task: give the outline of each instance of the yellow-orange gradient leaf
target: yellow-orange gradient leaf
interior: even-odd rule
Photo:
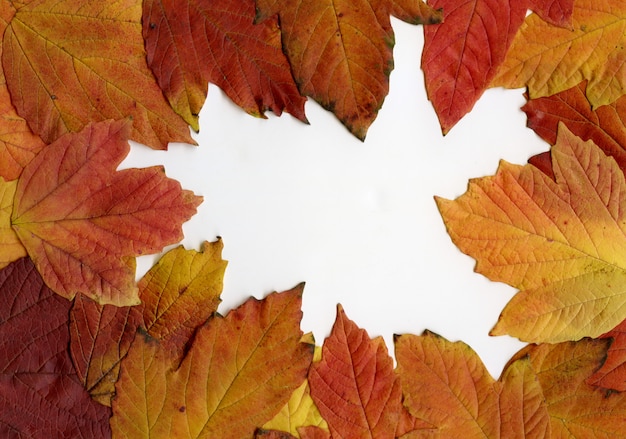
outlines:
[[[0,268],[3,268],[12,262],[26,256],[26,250],[20,241],[17,235],[11,226],[11,216],[13,208],[14,195],[17,187],[17,180],[7,182],[0,176]]]
[[[556,27],[544,21],[536,14],[528,16],[514,39],[505,59],[491,85],[512,88],[528,87],[530,98],[533,99],[554,94],[575,86],[584,80],[589,80],[587,88],[587,96],[594,109],[601,105],[611,103],[623,95],[626,80],[626,2],[609,0],[576,0],[574,4],[571,29]]]
[[[397,369],[402,385],[405,405],[411,414],[432,425],[437,432],[425,430],[423,437],[431,437],[455,439],[462,438],[519,439],[544,439],[549,437],[549,418],[541,388],[527,360],[521,359],[505,369],[500,380],[496,381],[491,377],[475,352],[463,342],[452,343],[433,333],[427,332],[423,336],[405,335],[395,336],[395,349],[398,365]]]
[[[257,0],[257,15],[260,20],[279,14],[283,46],[301,93],[312,97],[325,108],[333,112],[356,137],[364,140],[368,128],[375,119],[389,88],[389,75],[393,67],[392,49],[394,44],[394,36],[390,21],[390,14],[397,14],[405,21],[424,23],[436,23],[441,21],[442,14],[425,5],[422,0],[404,1],[380,0]]]
[[[192,216],[202,199],[189,191],[182,190],[178,182],[167,178],[162,167],[116,171],[117,167],[129,151],[128,137],[131,127],[128,120],[102,122],[90,125],[79,133],[67,134],[54,143],[48,146],[27,165],[18,181],[12,217],[13,227],[48,286],[58,294],[71,299],[79,292],[101,303],[112,303],[120,306],[137,304],[139,300],[135,277],[135,255],[160,252],[164,246],[180,241],[182,237],[181,224]]]
[[[626,437],[626,393],[607,392],[606,390],[586,384],[585,380],[599,367],[604,358],[608,344],[607,340],[595,340],[586,339],[576,342],[567,342],[553,345],[547,344],[529,346],[516,354],[511,361],[523,358],[529,362],[542,388],[550,419],[551,438],[578,438],[613,439]]]
[[[341,306],[338,306],[336,320],[330,335],[324,342],[321,361],[312,364],[308,379],[312,397],[328,425],[332,437],[365,438],[370,437],[394,439],[400,414],[401,404],[401,388],[393,369],[393,362],[381,337],[370,339],[366,331],[360,328],[347,317]]]
[[[18,113],[27,120],[30,128],[49,144],[65,133],[80,131],[91,122],[132,117],[134,121],[131,139],[158,149],[165,149],[169,141],[193,143],[187,124],[170,108],[147,65],[141,26],[142,2],[137,0],[122,0],[114,2],[103,0],[84,1],[80,0],[41,0],[31,2],[18,10],[4,34],[2,58],[7,84]]]
[[[438,198],[437,203],[453,242],[463,251],[477,260],[476,271],[496,281],[505,282],[520,290],[506,306],[491,334],[509,334],[526,341],[541,342],[554,342],[579,339],[586,336],[596,337],[610,330],[626,318],[626,186],[624,175],[613,159],[608,157],[591,141],[583,142],[561,123],[556,143],[551,152],[555,182],[533,165],[518,166],[502,162],[495,176],[472,180],[466,193],[453,201]]]
[[[255,430],[273,417],[289,399],[293,391],[303,383],[313,355],[312,345],[301,342],[302,333],[299,327],[302,314],[301,305],[303,285],[283,293],[273,293],[262,300],[250,299],[241,306],[222,317],[217,314],[196,332],[192,343],[181,362],[157,341],[148,337],[137,337],[121,367],[120,378],[116,385],[116,397],[113,401],[112,431],[119,437],[232,438],[254,437]]]
[[[161,343],[173,356],[180,356],[198,326],[205,322],[217,309],[220,299],[226,262],[221,258],[222,240],[211,243],[205,242],[201,251],[187,250],[180,246],[169,251],[154,265],[138,283],[141,304],[133,307],[120,307],[109,305],[101,305],[81,295],[76,298],[70,316],[70,330],[71,338],[70,351],[79,377],[92,396],[108,406],[119,374],[120,362],[126,355],[138,328]]]
[[[32,133],[25,120],[17,114],[12,102],[6,84],[6,80],[3,69],[0,69],[0,158],[0,176],[7,180],[12,180],[17,178],[26,164],[43,148],[44,144],[40,138]],[[9,1],[1,1],[0,6],[0,35],[3,35],[8,24],[15,14],[15,10]],[[0,46],[0,56],[3,51]]]

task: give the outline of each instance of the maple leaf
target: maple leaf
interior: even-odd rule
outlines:
[[[43,148],[44,144],[42,140],[31,132],[25,120],[18,115],[12,103],[6,83],[4,71],[0,68],[0,158],[0,176],[7,180],[12,180],[17,178],[26,164]],[[16,9],[8,2],[3,0],[0,4],[0,35],[4,34],[9,21],[13,18]],[[0,46],[0,57],[3,49]]]
[[[453,201],[437,198],[437,203],[453,241],[462,251],[477,259],[476,270],[493,280],[505,282],[520,290],[506,306],[493,330],[492,335],[510,334],[523,340],[554,342],[579,339],[585,336],[595,337],[611,329],[626,318],[623,295],[626,278],[624,209],[626,201],[624,175],[615,162],[590,141],[584,142],[561,125],[556,143],[551,152],[555,181],[532,165],[517,166],[502,161],[495,176],[472,180],[465,194]]]
[[[411,414],[437,427],[437,437],[446,438],[474,437],[501,438],[549,438],[549,419],[541,388],[527,360],[522,359],[513,363],[505,369],[500,380],[496,381],[491,377],[475,352],[463,342],[452,343],[431,332],[425,332],[423,336],[407,335],[395,336],[395,349],[399,375],[405,399],[404,403]]]
[[[146,274],[138,283],[141,304],[133,307],[118,307],[110,305],[101,305],[81,295],[76,298],[70,314],[70,328],[71,338],[70,351],[79,377],[92,396],[105,405],[109,405],[119,373],[120,362],[126,356],[138,328],[157,340],[175,356],[181,356],[194,331],[216,311],[219,303],[226,263],[221,257],[223,246],[221,240],[213,243],[205,242],[201,252],[186,250],[181,246],[167,252]]]
[[[296,81],[302,94],[313,98],[325,108],[333,112],[356,137],[363,140],[368,128],[375,118],[389,89],[389,75],[393,67],[392,50],[394,39],[389,16],[396,13],[405,21],[423,23],[435,23],[441,21],[441,13],[424,4],[422,0],[406,1],[376,0],[343,0],[339,1],[301,0],[296,1],[274,0],[257,0],[257,23],[278,13],[281,28],[283,48],[288,58]],[[407,17],[409,11],[415,15]]]
[[[33,438],[105,438],[111,436],[109,425],[110,409],[93,402],[78,380],[67,350],[69,335],[67,322],[70,303],[47,288],[29,258],[21,258],[0,271],[0,436],[10,438],[24,437]]]
[[[216,315],[198,329],[189,348],[181,362],[171,356],[158,341],[146,336],[136,338],[122,364],[120,378],[117,382],[111,424],[114,434],[123,437],[160,437],[219,438],[251,437],[258,427],[273,417],[289,399],[291,394],[304,380],[312,358],[312,346],[301,342],[302,333],[299,328],[302,313],[300,309],[303,284],[289,291],[271,294],[262,300],[250,299],[224,317]]]
[[[588,378],[586,382],[591,385],[613,390],[620,392],[626,391],[626,321],[624,321],[610,331],[600,336],[599,338],[607,338],[612,340],[605,359],[601,367],[597,370]]]
[[[551,96],[529,100],[522,108],[528,118],[528,126],[534,130],[538,135],[551,144],[556,142],[558,123],[563,122],[573,133],[585,140],[591,140],[608,155],[614,158],[622,170],[626,170],[626,97],[620,98],[608,105],[601,106],[593,111],[585,95],[587,81],[585,81],[574,87]]]
[[[17,180],[6,182],[0,176],[0,268],[3,268],[11,262],[26,256],[26,250],[20,241],[17,235],[11,226],[11,215],[13,207],[14,196],[17,186]]]
[[[264,117],[265,110],[270,110],[279,115],[285,110],[306,123],[304,104],[306,100],[299,92],[291,74],[291,69],[282,51],[280,33],[276,19],[264,21],[261,25],[254,25],[255,13],[255,0],[223,0],[217,1],[189,0],[183,2],[172,0],[150,0],[144,2],[143,34],[145,39],[149,65],[173,108],[197,131],[198,127],[198,115],[206,97],[208,82],[216,84],[238,105],[253,116]]]
[[[7,84],[18,113],[27,120],[30,128],[49,144],[65,133],[80,131],[91,122],[132,117],[134,121],[131,139],[154,148],[165,149],[169,141],[193,143],[187,124],[170,108],[147,65],[141,29],[141,1],[125,0],[113,3],[103,0],[86,2],[79,0],[43,0],[29,3],[18,10],[4,33],[2,58]]]
[[[135,284],[135,255],[158,252],[166,245],[179,241],[182,237],[181,224],[192,216],[201,198],[181,189],[179,183],[166,177],[162,167],[114,171],[130,149],[127,141],[131,128],[130,123],[126,121],[108,121],[89,125],[82,132],[67,134],[46,148],[26,166],[17,184],[12,217],[13,227],[47,284],[57,293],[71,299],[79,292],[101,303],[112,303],[118,305],[130,305],[138,303],[137,288]]]
[[[327,431],[323,429],[316,426],[307,426],[298,428],[298,430],[301,439],[331,439],[331,434]]]
[[[523,357],[529,362],[542,388],[550,419],[551,437],[562,438],[626,438],[626,426],[623,421],[626,416],[626,394],[612,393],[589,385],[584,382],[600,364],[606,354],[607,340],[596,340],[584,339],[577,342],[567,342],[553,345],[547,344],[528,346],[515,355],[511,362]]]
[[[536,15],[529,15],[516,36],[506,57],[491,85],[512,88],[528,87],[529,96],[533,99],[554,94],[575,86],[584,80],[589,80],[586,93],[593,108],[613,102],[624,94],[626,71],[626,53],[623,49],[626,42],[625,28],[626,24],[626,4],[620,2],[589,0],[576,0],[573,8],[572,29],[558,28],[547,23]]]
[[[401,387],[393,371],[393,360],[389,356],[382,338],[370,339],[366,331],[357,327],[355,323],[348,319],[340,304],[337,308],[337,317],[330,335],[323,344],[321,361],[312,363],[308,378],[312,397],[329,427],[332,437],[362,437],[393,438],[398,423],[401,405]]]

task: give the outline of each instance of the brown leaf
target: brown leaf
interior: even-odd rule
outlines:
[[[80,383],[73,368],[67,349],[69,343],[68,318],[70,302],[53,293],[44,283],[29,258],[21,258],[0,271],[0,436],[4,438],[107,438],[111,436],[108,420],[111,412],[91,399]]]
[[[382,338],[370,339],[365,330],[359,328],[348,318],[340,305],[337,309],[337,317],[330,336],[324,342],[321,361],[312,364],[308,378],[312,396],[323,418],[327,421],[331,435],[335,437],[366,438],[364,437],[393,438],[397,427],[401,406],[401,388],[393,369],[393,362],[388,353]]]
[[[436,438],[484,437],[494,439],[532,438],[543,439],[549,436],[549,419],[541,388],[527,360],[521,359],[507,367],[497,382],[491,377],[477,355],[469,346],[460,342],[452,343],[433,333],[427,332],[423,336],[405,335],[395,337],[397,372],[400,376],[406,406],[411,414],[430,424],[437,429]]]
[[[127,305],[138,303],[138,294],[135,282],[135,255],[160,252],[164,246],[179,241],[182,237],[181,225],[194,214],[201,198],[181,189],[179,182],[166,178],[162,167],[139,169],[115,170],[129,150],[128,137],[131,128],[128,121],[107,121],[87,126],[81,133],[67,134],[43,150],[24,170],[18,182],[12,217],[13,227],[45,281],[54,291],[70,299],[79,292],[100,302]]]
[[[190,347],[181,363],[155,340],[148,337],[137,337],[123,362],[119,380],[116,385],[116,397],[113,401],[113,416],[111,424],[114,433],[123,437],[151,437],[228,438],[251,437],[259,426],[273,417],[287,401],[292,393],[304,381],[313,353],[312,346],[299,342],[303,334],[300,330],[302,285],[284,293],[273,293],[262,300],[251,299],[224,317],[216,315],[197,331]]]
[[[168,142],[181,142],[194,143],[190,136],[187,124],[171,110],[146,63],[146,56],[141,30],[141,2],[136,0],[122,0],[115,2],[104,0],[93,0],[86,3],[81,0],[42,0],[31,2],[19,9],[4,34],[2,59],[9,91],[19,114],[27,120],[30,127],[47,143],[51,143],[67,132],[79,132],[90,123],[112,119],[122,119],[130,115],[134,121],[131,139],[158,149],[166,149]]]
[[[285,110],[306,123],[304,108],[305,98],[300,95],[291,74],[291,69],[282,51],[280,33],[276,17],[254,26],[255,10],[254,0],[145,0],[143,8],[143,35],[145,39],[149,65],[173,108],[197,131],[198,127],[198,115],[206,97],[208,82],[216,84],[238,105],[253,116],[264,117],[265,110],[270,110],[279,115]]]

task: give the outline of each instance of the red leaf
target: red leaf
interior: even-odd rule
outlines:
[[[43,150],[24,170],[17,187],[12,218],[13,227],[45,281],[55,292],[71,299],[78,291],[102,303],[129,305],[138,303],[138,295],[135,283],[135,256],[161,251],[164,246],[179,241],[182,237],[181,224],[194,214],[201,198],[181,189],[179,182],[166,178],[162,167],[139,169],[115,170],[130,149],[127,140],[131,128],[128,121],[107,121],[90,125],[79,133],[67,134]]]
[[[92,400],[79,381],[73,368],[67,349],[69,343],[68,316],[71,303],[55,294],[45,285],[29,259],[23,258],[11,264],[0,272],[0,437],[57,438],[103,438],[111,436],[108,420],[111,414],[110,410]]]
[[[615,328],[599,337],[600,338],[612,338],[613,340],[607,352],[607,356],[602,365],[586,382],[591,385],[597,386],[622,392],[626,391],[626,321],[624,321]]]
[[[312,364],[309,374],[309,382],[311,389],[311,395],[323,417],[327,421],[332,436],[341,437],[362,437],[393,438],[397,427],[401,406],[401,388],[393,370],[393,362],[388,354],[382,338],[370,339],[366,331],[357,327],[345,314],[341,306],[338,306],[337,317],[330,336],[324,342],[321,361]]]
[[[529,0],[530,8],[538,14],[543,20],[548,22],[557,26],[569,28],[572,26],[572,17],[574,0]]]
[[[290,67],[282,51],[280,33],[276,18],[254,26],[255,12],[255,0],[185,0],[145,0],[143,8],[143,30],[148,56],[148,63],[174,109],[197,131],[198,127],[198,115],[206,97],[208,81],[217,85],[238,105],[253,116],[264,117],[265,110],[270,110],[279,115],[285,110],[301,120],[306,121],[304,113],[305,98],[300,95],[292,76]]]

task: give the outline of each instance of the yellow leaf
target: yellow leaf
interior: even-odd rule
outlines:
[[[0,268],[6,267],[9,263],[26,256],[26,250],[19,239],[18,236],[11,226],[11,217],[15,192],[17,187],[17,180],[7,182],[0,176]]]

